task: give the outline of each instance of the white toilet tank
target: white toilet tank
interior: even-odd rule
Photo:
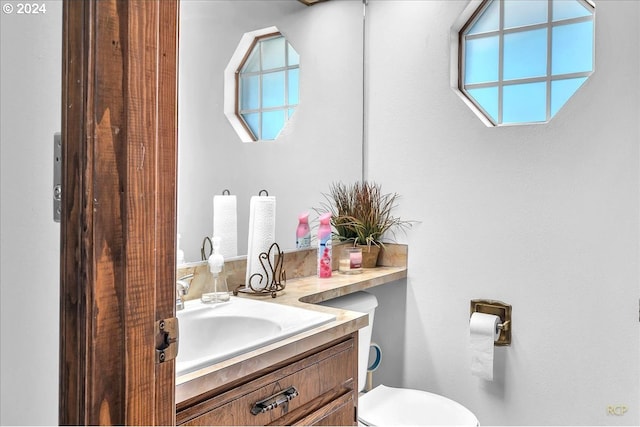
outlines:
[[[368,326],[359,330],[358,343],[359,341],[358,356],[358,390],[363,391],[365,387],[369,353],[375,310],[378,305],[378,299],[373,295],[364,291],[360,291],[354,293],[319,303],[321,305],[359,312],[368,313],[369,317],[369,322]]]
[[[441,426],[445,425],[466,426],[479,426],[479,422],[473,413],[457,402],[439,395],[419,390],[396,388],[380,385],[358,398],[358,415],[359,425],[369,426],[404,425],[410,426],[423,425]],[[320,303],[322,305],[369,314],[369,325],[359,330],[358,369],[358,390],[363,391],[365,386],[370,344],[375,310],[378,305],[377,299],[374,295],[361,291]]]

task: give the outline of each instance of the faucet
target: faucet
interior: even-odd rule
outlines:
[[[191,284],[186,280],[193,278],[194,274],[192,273],[181,277],[177,279],[176,286],[176,310],[180,310],[184,309],[184,302],[183,297],[188,294],[189,289]]]

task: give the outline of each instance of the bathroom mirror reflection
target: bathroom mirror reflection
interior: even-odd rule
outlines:
[[[362,178],[363,80],[363,8],[361,0],[337,0],[322,2],[310,7],[294,0],[215,0],[211,1],[181,0],[180,5],[179,75],[178,232],[181,236],[180,244],[187,262],[201,261],[202,240],[213,233],[213,196],[227,189],[237,197],[238,255],[246,254],[247,246],[250,197],[264,190],[276,198],[276,240],[284,250],[295,248],[295,233],[299,212],[310,211],[318,205],[331,182],[340,180],[350,182]],[[294,115],[275,141],[252,143],[242,142],[226,118],[224,112],[224,71],[244,33],[272,26],[276,26],[300,54],[300,85],[299,104]]]

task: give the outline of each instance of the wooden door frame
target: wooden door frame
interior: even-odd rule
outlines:
[[[177,140],[177,62],[178,0],[65,0],[63,8],[62,102],[63,180],[63,204],[61,226],[59,424],[175,425],[175,367],[173,361],[155,364],[155,321],[175,316],[175,287]]]

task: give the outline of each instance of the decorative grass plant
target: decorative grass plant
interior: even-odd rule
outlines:
[[[398,193],[383,193],[380,185],[373,182],[359,181],[349,186],[340,182],[331,184],[327,194],[323,194],[325,201],[321,203],[318,212],[330,212],[332,216],[332,225],[335,231],[334,238],[340,241],[353,242],[354,245],[362,245],[367,246],[367,251],[371,251],[372,246],[377,248],[384,246],[383,236],[390,234],[394,236],[397,229],[405,229],[411,226],[412,222],[404,220],[392,215],[392,211],[396,206]]]

